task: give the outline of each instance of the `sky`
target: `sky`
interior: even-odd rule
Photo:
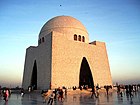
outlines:
[[[79,20],[86,28],[89,34],[89,38],[91,42],[96,40],[105,42],[107,50],[110,67],[110,69],[112,76],[113,83],[117,83],[116,82],[125,84],[140,83],[140,0],[1,0],[0,7],[0,86],[7,86],[12,87],[17,86],[21,86],[23,74],[25,57],[26,49],[30,46],[37,46],[39,33],[43,25],[50,19],[56,16],[64,15],[73,17]]]

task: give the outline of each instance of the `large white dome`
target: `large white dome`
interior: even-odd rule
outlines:
[[[85,38],[85,42],[89,42],[88,33],[86,29],[82,23],[78,20],[70,16],[58,16],[56,17],[55,17],[51,19],[47,22],[45,23],[41,30],[39,35],[39,39],[49,34],[50,32],[55,31],[56,31],[63,34],[64,35],[69,39],[71,40],[72,39],[73,41],[73,36],[74,34],[84,36]]]

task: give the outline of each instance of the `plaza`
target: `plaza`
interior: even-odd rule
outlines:
[[[106,92],[100,92],[98,98],[93,97],[92,99],[91,96],[91,92],[90,92],[86,90],[81,90],[83,91],[77,90],[70,90],[65,97],[65,98],[62,102],[57,100],[53,102],[53,105],[140,105],[140,91],[136,92],[133,92],[133,97],[129,97],[131,96],[125,94],[125,92],[123,93],[123,97],[119,96],[116,91],[110,91],[108,96],[107,97]],[[40,91],[38,91],[36,92],[26,93],[23,97],[18,93],[12,93],[7,102],[4,101],[2,96],[0,96],[0,105],[47,105],[47,101],[46,103],[43,103],[44,100],[42,96]]]

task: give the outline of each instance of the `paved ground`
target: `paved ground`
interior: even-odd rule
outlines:
[[[124,93],[123,92],[123,97],[118,96],[116,92],[110,92],[108,96],[107,96],[105,92],[101,92],[99,95],[99,98],[94,98],[96,97],[91,98],[91,93],[87,92],[82,92],[81,94],[81,92],[77,90],[78,91],[74,91],[68,92],[68,93],[63,102],[57,100],[53,102],[53,105],[140,105],[140,92],[137,92],[132,95],[135,95],[131,98]],[[9,98],[8,102],[6,102],[2,99],[4,98],[0,96],[0,105],[47,105],[47,103],[43,103],[43,98],[42,98],[40,93],[38,92],[33,92],[35,93],[25,94],[22,98],[20,94],[11,94],[10,98]]]

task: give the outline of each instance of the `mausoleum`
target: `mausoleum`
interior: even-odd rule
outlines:
[[[45,23],[41,30],[39,34],[38,41],[38,45],[36,46],[31,46],[26,49],[26,53],[25,60],[23,78],[22,87],[27,90],[29,86],[33,86],[34,89],[52,89],[60,87],[63,87],[70,88],[74,86],[78,87],[81,86],[85,85],[89,87],[91,87],[98,84],[101,86],[108,85],[112,85],[112,80],[111,76],[109,62],[106,47],[105,42],[101,42],[97,41],[89,42],[89,37],[88,32],[82,23],[78,20],[70,16],[58,16],[51,19]]]

